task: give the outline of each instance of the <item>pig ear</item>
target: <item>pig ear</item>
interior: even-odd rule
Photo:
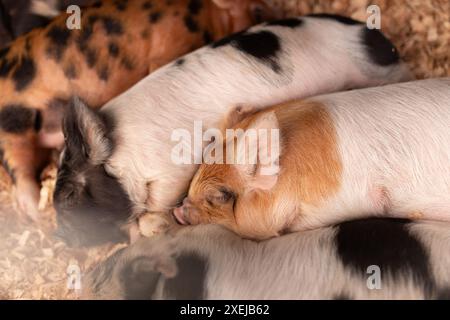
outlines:
[[[155,268],[153,259],[143,256],[133,259],[125,265],[125,267],[121,270],[118,278],[125,292],[126,296],[130,299],[147,299],[155,293],[160,276],[160,273]]]
[[[110,155],[112,147],[111,141],[108,137],[106,119],[89,107],[79,98],[76,97],[71,100],[64,117],[63,124],[63,131],[67,148],[76,154],[81,154],[87,160],[96,165],[103,163]]]
[[[247,152],[249,156],[245,159],[241,159],[235,166],[247,182],[247,188],[252,189],[269,190],[273,188],[277,182],[280,169],[279,165],[280,149],[280,141],[279,124],[274,111],[264,113],[255,119],[247,129],[253,129],[256,134],[256,139],[246,139],[241,137],[238,141],[238,147],[240,143],[245,143],[248,147]]]

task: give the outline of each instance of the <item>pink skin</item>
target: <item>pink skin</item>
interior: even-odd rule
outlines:
[[[177,222],[183,225],[187,225],[189,224],[185,221],[184,206],[182,206],[174,209],[173,213],[175,218]]]
[[[194,224],[189,220],[189,215],[194,209],[191,203],[187,197],[183,200],[183,202],[182,206],[175,208],[173,211],[174,216],[177,222],[183,225],[185,225]]]
[[[62,148],[64,144],[64,136],[62,132],[63,131],[52,132],[48,132],[42,131],[44,132],[39,132],[38,137],[39,144],[41,147],[54,149],[58,149],[58,150],[62,149]]]

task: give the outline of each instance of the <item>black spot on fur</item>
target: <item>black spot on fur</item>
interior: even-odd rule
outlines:
[[[98,75],[101,80],[106,81],[109,79],[109,70],[107,66],[103,66],[103,68],[102,66],[98,72]]]
[[[385,66],[399,62],[399,56],[397,50],[394,46],[379,30],[373,29],[364,28],[362,31],[362,40],[366,47],[368,52],[369,56],[374,63],[383,66]]]
[[[132,61],[127,57],[123,57],[121,60],[121,65],[126,69],[130,71],[134,69],[134,65]]]
[[[0,60],[4,59],[9,52],[10,51],[10,47],[8,45],[7,47],[1,48],[0,51]]]
[[[20,105],[6,105],[1,109],[0,114],[0,128],[6,132],[11,133],[17,134],[22,133],[33,127],[35,114],[34,110],[30,108]]]
[[[55,25],[50,28],[46,35],[50,40],[50,46],[47,51],[58,61],[60,60],[65,50],[66,50],[71,33],[69,29],[61,27]]]
[[[120,35],[123,33],[123,29],[122,24],[118,20],[108,17],[103,17],[102,20],[103,24],[107,34],[110,35]]]
[[[181,300],[200,300],[204,298],[205,294],[205,281],[207,270],[207,261],[197,254],[193,253],[183,254],[176,259],[177,262],[178,272],[176,276],[166,280],[164,287],[164,296],[170,299]]]
[[[155,291],[158,282],[162,275],[152,268],[153,266],[152,262],[149,258],[143,257],[137,257],[127,264],[120,274],[120,280],[123,286],[124,298],[127,300],[149,300]]]
[[[331,19],[343,24],[349,25],[353,25],[362,24],[362,22],[358,21],[348,17],[339,15],[323,13],[319,13],[321,14],[310,14],[306,16],[318,18]]]
[[[93,33],[93,29],[92,25],[84,26],[77,41],[80,51],[84,52],[87,48],[89,39],[91,38]]]
[[[64,73],[67,78],[70,79],[76,79],[78,76],[76,68],[74,64],[73,63],[69,63],[64,69]]]
[[[110,42],[108,46],[108,51],[111,57],[115,57],[114,58],[118,57],[119,53],[119,48],[117,44],[113,42]]]
[[[0,77],[7,77],[12,69],[18,64],[18,60],[19,61],[17,57],[13,57],[8,60],[6,58],[1,61],[0,62]]]
[[[159,21],[162,16],[160,12],[154,12],[149,15],[149,20],[151,23],[155,23]]]
[[[254,57],[270,66],[275,72],[279,72],[281,69],[277,61],[277,54],[281,49],[280,42],[278,36],[271,32],[263,30],[258,32],[252,33],[241,32],[220,40],[212,44],[212,48],[218,48],[227,45],[231,45],[240,51]]]
[[[298,18],[290,18],[288,19],[278,20],[267,23],[267,25],[272,26],[280,26],[284,27],[295,28],[300,26],[303,24],[303,20],[302,20]]]
[[[203,40],[205,44],[210,44],[213,40],[211,33],[209,31],[205,30],[203,33]]]
[[[21,62],[18,66],[14,71],[12,75],[12,79],[13,79],[15,83],[15,87],[17,91],[21,91],[25,89],[32,82],[35,77],[36,73],[36,69],[34,61],[30,58],[26,57],[23,57]]]
[[[120,11],[125,11],[127,7],[127,0],[115,0],[113,3],[117,10]]]
[[[94,8],[98,8],[102,7],[102,1],[97,1],[93,3],[92,6]]]
[[[91,26],[101,19],[101,16],[100,16],[96,14],[93,14],[88,17],[88,22],[90,26]]]
[[[85,56],[87,64],[90,68],[94,67],[98,59],[97,53],[96,50],[89,48],[88,47],[85,51]]]
[[[230,45],[237,46],[238,42],[242,42],[242,37],[245,37],[246,33],[246,31],[242,31],[223,38],[217,41],[210,46],[213,48],[219,48],[223,46]]]
[[[175,62],[176,67],[177,66],[180,66],[184,64],[185,63],[185,59],[181,58],[179,59]]]
[[[16,177],[14,169],[12,169],[7,161],[4,156],[4,150],[2,149],[0,149],[0,160],[2,164],[2,165],[9,176],[10,176],[11,180],[13,183],[14,185],[16,182]]]
[[[199,27],[197,23],[193,18],[191,15],[186,15],[184,19],[184,21],[185,25],[190,32],[194,33],[199,31]]]
[[[34,123],[34,129],[37,133],[40,129],[41,131],[43,121],[42,116],[42,112],[40,110],[36,110],[36,113]]]
[[[150,1],[146,1],[144,4],[143,2],[142,9],[147,10],[152,8],[153,6],[152,2]]]
[[[408,220],[395,219],[369,219],[342,223],[337,228],[337,233],[336,237],[338,253],[344,265],[351,268],[358,274],[365,279],[367,278],[367,268],[371,265],[378,265],[385,275],[388,271],[395,278],[401,279],[405,275],[411,275],[416,283],[423,286],[426,293],[429,293],[434,283],[434,280],[430,271],[429,262],[429,258],[425,249],[421,243],[414,237],[409,232],[407,227],[409,222]]]
[[[189,13],[193,15],[197,15],[201,10],[203,5],[201,0],[190,0],[188,5],[188,9]]]

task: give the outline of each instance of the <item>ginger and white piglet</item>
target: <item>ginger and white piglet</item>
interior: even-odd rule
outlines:
[[[276,136],[267,134],[267,139],[260,138],[257,145],[258,160],[251,164],[247,157],[245,162],[238,162],[236,151],[233,164],[202,164],[192,182],[189,193],[182,206],[174,210],[175,217],[182,224],[214,223],[224,225],[244,237],[263,239],[289,232],[315,228],[371,215],[419,219],[450,220],[450,78],[417,81],[326,95],[279,105],[249,116],[233,127],[245,129],[279,129],[279,148],[269,148],[268,144],[275,145]],[[242,135],[229,140],[223,145],[225,154],[244,141],[246,146],[250,146],[250,139]],[[269,151],[268,161],[261,165],[261,153]],[[246,110],[241,108],[230,118],[245,114]]]
[[[179,59],[155,72],[95,112],[79,101],[72,104],[65,118],[63,128],[66,144],[59,168],[54,197],[58,220],[58,234],[71,245],[92,245],[101,243],[120,232],[123,225],[146,216],[146,221],[156,220],[158,215],[170,217],[169,213],[184,197],[198,166],[197,155],[201,155],[202,141],[198,148],[180,138],[196,135],[195,123],[201,121],[203,130],[216,128],[226,114],[237,105],[248,105],[261,109],[278,103],[325,93],[397,82],[412,79],[409,70],[401,60],[395,48],[379,30],[367,29],[366,25],[344,17],[325,15],[316,15],[282,20],[261,24],[213,43]],[[179,145],[188,146],[181,158],[176,151]],[[142,231],[142,225],[155,225],[151,223],[139,223]]]

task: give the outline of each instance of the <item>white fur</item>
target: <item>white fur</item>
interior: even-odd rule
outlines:
[[[450,78],[417,81],[327,95],[310,99],[324,104],[333,121],[338,137],[338,148],[343,170],[340,188],[336,195],[317,206],[303,206],[302,211],[302,220],[297,229],[318,227],[373,214],[437,220],[450,220]],[[384,193],[387,197],[383,200]]]
[[[188,184],[196,169],[196,165],[174,165],[170,158],[171,150],[176,143],[170,141],[172,130],[184,127],[192,133],[194,120],[202,120],[205,130],[212,127],[219,127],[219,122],[228,110],[240,104],[262,107],[292,99],[351,88],[372,86],[409,79],[410,73],[403,64],[381,67],[371,63],[360,40],[364,25],[346,25],[327,19],[304,17],[304,25],[297,28],[259,26],[252,28],[252,32],[267,28],[281,38],[282,52],[278,55],[282,71],[279,75],[266,65],[238,51],[230,45],[216,49],[205,47],[185,57],[185,63],[180,67],[171,64],[153,73],[132,88],[103,107],[102,111],[112,113],[117,122],[115,132],[117,145],[114,153],[106,165],[109,173],[116,175],[136,206],[135,213],[166,210],[173,206],[187,190]]]
[[[107,281],[102,281],[110,272],[109,268],[100,267],[101,273],[107,273],[96,278],[94,273],[88,274],[84,285],[87,290],[99,283],[98,291],[91,298],[103,299],[107,298],[124,299],[123,271],[126,265],[135,259],[145,257],[149,259],[146,264],[153,265],[153,271],[159,270],[164,273],[158,266],[164,263],[171,271],[175,266],[170,266],[170,257],[182,254],[196,253],[206,260],[208,270],[205,276],[205,299],[333,299],[343,295],[353,299],[413,299],[436,298],[434,290],[428,293],[408,268],[407,264],[395,278],[389,271],[381,269],[381,289],[368,289],[367,280],[372,273],[358,274],[353,267],[344,264],[338,251],[336,239],[336,228],[332,227],[292,234],[259,243],[242,239],[231,232],[217,226],[206,225],[185,228],[175,236],[164,235],[142,240],[129,248],[123,254],[114,264],[114,269]],[[447,288],[450,282],[449,225],[435,222],[409,224],[405,227],[424,248],[430,260],[422,262],[429,267],[429,275],[434,282],[438,291]],[[156,292],[148,292],[148,299],[171,299],[163,290],[165,278],[160,277]],[[394,241],[393,246],[385,250],[396,251],[398,246]],[[368,251],[365,256],[370,257],[372,252]],[[374,264],[379,262],[374,254]],[[184,270],[184,274],[190,270]]]

